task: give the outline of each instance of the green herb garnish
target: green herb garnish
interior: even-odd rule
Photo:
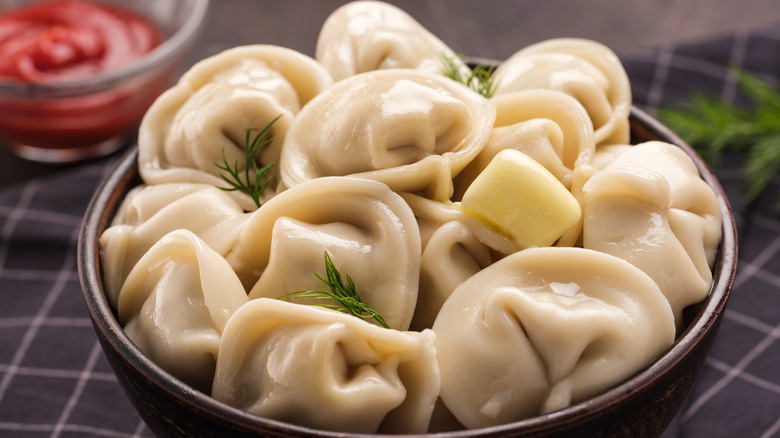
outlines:
[[[328,253],[324,253],[326,269],[326,279],[316,272],[313,274],[325,284],[326,288],[318,290],[310,290],[294,292],[282,296],[279,298],[291,297],[298,298],[307,297],[311,297],[317,300],[333,300],[339,304],[325,303],[317,304],[320,306],[346,312],[363,319],[374,318],[383,328],[389,328],[386,322],[378,313],[362,302],[357,292],[356,286],[352,278],[348,274],[346,277],[346,285],[345,285],[340,273],[333,263]]]
[[[741,108],[721,98],[710,97],[700,92],[695,93],[686,104],[676,107],[663,107],[656,112],[660,120],[684,139],[713,167],[719,166],[723,159],[725,153],[734,153],[745,157],[743,168],[745,176],[745,185],[742,195],[742,201],[747,205],[752,204],[766,189],[780,169],[780,93],[765,82],[746,72],[739,70],[732,70],[740,87],[753,102],[752,109]],[[775,203],[775,209],[780,211],[780,200]]]
[[[237,157],[232,167],[225,156],[225,149],[222,150],[223,163],[214,163],[221,171],[218,175],[231,187],[217,187],[225,191],[240,191],[250,195],[259,209],[261,205],[260,198],[270,182],[271,177],[268,173],[274,165],[274,162],[259,168],[254,158],[256,154],[273,142],[273,137],[269,136],[271,127],[282,115],[278,115],[261,130],[253,129],[246,129],[245,148],[245,163],[243,175],[239,167],[239,161]],[[252,133],[256,131],[258,132],[252,139]]]
[[[492,97],[495,91],[497,85],[492,75],[496,67],[494,64],[483,63],[477,64],[466,76],[461,69],[463,65],[457,61],[464,61],[463,55],[458,55],[458,58],[454,58],[445,54],[441,54],[442,69],[442,73],[447,77],[469,87],[486,98]]]

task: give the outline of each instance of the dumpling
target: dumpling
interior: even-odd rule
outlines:
[[[215,399],[257,415],[315,428],[345,432],[374,433],[425,433],[439,392],[440,380],[433,331],[405,332],[381,328],[349,315],[320,307],[300,305],[261,297],[252,301],[233,314],[223,334],[212,392]]]
[[[162,94],[148,110],[139,127],[139,171],[144,181],[149,184],[172,182],[196,182],[225,187],[226,183],[217,175],[221,172],[216,165],[223,163],[223,157],[232,166],[237,163],[242,173],[245,166],[248,129],[253,137],[278,117],[268,132],[271,142],[254,157],[259,167],[274,164],[268,175],[271,181],[263,197],[263,201],[273,196],[278,185],[278,162],[281,146],[292,119],[308,101],[332,84],[329,74],[312,58],[287,48],[268,45],[252,45],[232,48],[197,63],[181,77],[177,84]],[[256,208],[251,198],[240,192],[232,192],[248,211]]]
[[[143,185],[135,188],[127,194],[114,217],[111,226],[104,231],[100,238],[101,255],[106,292],[110,303],[116,305],[119,290],[127,275],[139,259],[163,236],[177,229],[186,229],[192,232],[218,253],[224,254],[235,245],[239,226],[248,217],[239,204],[225,192],[212,186],[201,184],[172,183],[149,186]]]
[[[487,144],[477,156],[455,179],[455,200],[459,199],[474,180],[500,151],[507,149],[519,150],[541,164],[563,184],[581,204],[583,183],[594,173],[592,164],[595,152],[595,141],[591,122],[583,106],[569,95],[554,90],[524,90],[500,95],[490,100],[497,108],[495,124]],[[581,223],[577,223],[558,240],[557,246],[572,246],[576,244],[581,232]]]
[[[412,330],[420,330],[431,327],[442,305],[457,286],[470,277],[499,259],[519,249],[514,242],[506,236],[497,232],[483,221],[472,215],[464,212],[455,203],[434,201],[409,193],[400,194],[409,205],[414,213],[420,228],[422,251],[420,270],[420,284],[416,308],[411,327]]]
[[[263,297],[275,298],[298,291],[322,289],[322,283],[314,274],[326,275],[324,252],[328,252],[335,266],[343,276],[349,275],[355,282],[361,299],[381,315],[392,329],[408,330],[417,302],[420,261],[420,233],[412,211],[402,198],[383,184],[372,180],[342,177],[327,177],[303,183],[281,193],[254,212],[242,227],[236,244],[226,257],[245,284],[251,299]],[[284,298],[299,303],[314,303],[297,297]]]
[[[675,334],[674,321],[669,304],[652,279],[632,265],[614,256],[582,248],[543,247],[526,249],[508,256],[476,274],[457,288],[443,306],[434,324],[442,383],[440,397],[455,417],[468,429],[507,423],[564,408],[609,389],[637,372],[672,344]]]
[[[281,157],[282,181],[288,188],[317,177],[351,175],[383,182],[398,192],[423,192],[431,199],[448,200],[453,193],[452,179],[480,152],[489,136],[495,117],[495,107],[486,99],[465,86],[442,76],[412,70],[392,69],[365,73],[340,81],[311,101],[296,117],[287,134]]]
[[[600,43],[586,39],[568,38],[559,38],[544,41],[531,45],[515,53],[495,70],[496,96],[513,91],[538,88],[562,91],[575,97],[587,110],[595,130],[595,139],[597,144],[608,143],[629,143],[630,129],[628,121],[632,102],[630,83],[626,72],[619,59],[612,50]]]
[[[682,312],[685,307],[702,301],[709,292],[712,281],[712,268],[721,234],[721,218],[715,194],[699,174],[695,165],[682,149],[668,143],[653,141],[634,146],[622,153],[603,170],[595,174],[585,186],[583,246],[624,258],[641,269],[654,279],[670,302],[679,328],[682,324]]]
[[[602,170],[614,161],[620,155],[633,147],[633,145],[627,144],[608,144],[606,145],[600,145],[596,147],[593,163],[594,171]]]
[[[179,379],[208,394],[211,387],[222,333],[231,315],[249,300],[240,282],[226,261],[190,231],[178,230],[166,235],[147,252],[129,274],[120,292],[117,307],[118,318],[128,336],[139,349],[155,363]]]
[[[470,164],[456,177],[456,199],[458,193],[462,194],[468,186],[501,150],[508,149],[519,150],[541,164],[569,189],[573,186],[575,168],[591,165],[595,151],[595,142],[591,122],[583,107],[573,98],[563,93],[549,90],[524,90],[495,97],[491,100],[497,109],[494,127],[484,148]]]
[[[652,170],[664,176],[669,185],[671,193],[671,208],[696,215],[701,222],[702,230],[702,240],[694,247],[686,246],[686,250],[696,262],[699,271],[709,271],[701,266],[705,264],[712,269],[721,235],[722,219],[715,192],[701,177],[695,163],[681,148],[669,143],[658,141],[649,141],[632,147],[616,158],[608,167],[640,167]],[[672,228],[682,230],[684,226],[682,218],[675,218],[671,224]],[[681,238],[686,233],[674,231]]]
[[[382,69],[401,68],[417,69],[431,73],[441,73],[444,55],[461,66],[464,72],[468,72],[466,65],[450,48],[416,21],[413,17],[397,7],[387,3],[376,1],[356,1],[344,5],[334,11],[325,21],[319,35],[316,46],[315,57],[329,72],[335,81],[361,73]]]

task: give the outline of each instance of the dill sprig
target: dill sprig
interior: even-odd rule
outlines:
[[[259,168],[254,157],[274,140],[270,135],[271,126],[282,116],[278,115],[261,130],[251,129],[246,129],[245,146],[245,162],[243,174],[240,170],[238,157],[231,167],[225,155],[225,149],[222,150],[222,163],[214,163],[221,171],[219,175],[230,187],[216,187],[225,191],[240,191],[249,195],[257,206],[261,207],[260,198],[272,178],[268,174],[274,165],[274,162]],[[253,132],[257,132],[256,136],[252,137]]]
[[[465,75],[462,69],[464,57],[460,54],[456,59],[446,54],[441,54],[442,72],[445,76],[455,81],[463,84],[485,97],[489,98],[493,96],[497,85],[492,75],[496,67],[494,64],[482,63],[478,64],[472,69],[468,75]]]
[[[325,303],[320,303],[319,306],[329,308],[348,313],[363,319],[368,319],[372,318],[385,328],[390,328],[381,316],[362,301],[357,292],[357,288],[352,278],[346,274],[346,285],[344,282],[340,273],[333,263],[327,251],[324,254],[327,278],[324,278],[318,273],[314,271],[314,275],[324,283],[325,288],[318,290],[309,290],[294,292],[281,296],[280,298],[290,297],[297,298],[309,297],[319,300],[324,300],[335,301],[339,304]]]
[[[700,92],[695,92],[686,103],[676,107],[669,106],[658,109],[657,114],[660,120],[684,139],[713,167],[719,167],[726,153],[733,153],[745,157],[743,168],[745,176],[745,184],[742,194],[742,200],[745,205],[750,205],[764,192],[780,169],[780,93],[764,81],[744,71],[735,69],[731,71],[741,88],[752,102],[750,109],[739,107],[721,98],[712,97]],[[780,199],[775,204],[775,209],[780,212]]]

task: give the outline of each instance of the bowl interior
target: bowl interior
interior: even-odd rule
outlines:
[[[733,215],[725,194],[713,173],[686,143],[648,114],[633,107],[630,118],[633,144],[653,140],[665,141],[677,145],[693,158],[703,178],[716,193],[723,220],[722,238],[718,248],[711,291],[704,302],[687,312],[686,327],[673,344],[662,356],[628,380],[602,394],[559,411],[517,422],[489,428],[454,432],[443,435],[457,437],[524,435],[543,436],[570,436],[575,431],[593,436],[608,436],[618,432],[633,436],[658,435],[667,427],[689,393],[702,369],[715,335],[733,283],[737,261],[736,229]],[[166,434],[173,430],[188,431],[158,418],[160,413],[143,402],[141,392],[155,392],[175,401],[175,409],[189,413],[182,422],[190,422],[194,429],[204,427],[219,427],[213,433],[232,431],[237,433],[294,436],[342,437],[355,435],[314,430],[277,421],[260,418],[219,402],[179,381],[144,356],[125,335],[103,291],[98,238],[107,227],[126,193],[140,182],[136,162],[138,149],[132,148],[119,162],[97,191],[87,211],[81,232],[78,249],[79,273],[85,300],[98,336],[121,383],[147,423],[157,433]]]

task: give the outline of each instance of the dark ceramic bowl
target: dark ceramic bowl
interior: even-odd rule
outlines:
[[[604,436],[658,437],[670,423],[691,391],[701,372],[712,345],[732,287],[737,263],[737,249],[734,217],[722,188],[711,171],[687,144],[648,114],[634,108],[631,114],[632,144],[655,139],[676,144],[692,157],[705,180],[716,192],[723,219],[723,231],[714,268],[714,282],[709,295],[703,303],[688,312],[685,330],[668,350],[654,362],[623,383],[600,395],[556,412],[501,426],[442,434],[436,436],[468,437],[527,436],[539,437]],[[104,293],[98,239],[109,224],[118,206],[129,189],[140,183],[136,162],[137,152],[133,149],[127,153],[99,187],[88,208],[79,239],[78,268],[85,301],[102,347],[120,383],[150,429],[160,436],[272,436],[353,437],[358,435],[321,431],[258,417],[221,403],[174,378],[141,353],[124,333]]]

